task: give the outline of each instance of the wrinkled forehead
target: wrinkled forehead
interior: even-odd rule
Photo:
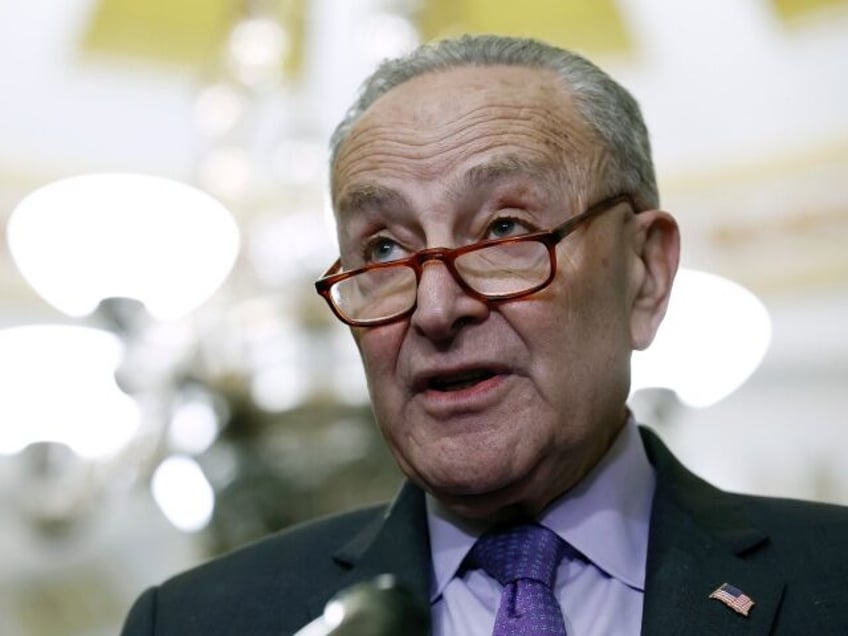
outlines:
[[[578,112],[568,89],[553,71],[514,66],[490,66],[486,67],[460,67],[419,75],[393,88],[376,100],[351,127],[347,137],[341,142],[332,167],[332,194],[335,209],[346,200],[348,191],[366,191],[375,187],[381,176],[393,170],[400,175],[407,168],[406,179],[423,181],[444,178],[448,166],[466,161],[468,165],[495,160],[499,154],[537,167],[547,167],[549,172],[569,170],[595,152],[600,143]]]

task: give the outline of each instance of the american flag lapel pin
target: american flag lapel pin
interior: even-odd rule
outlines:
[[[709,595],[709,599],[715,599],[723,603],[736,612],[747,617],[751,609],[755,603],[750,597],[734,586],[728,583],[724,583]]]

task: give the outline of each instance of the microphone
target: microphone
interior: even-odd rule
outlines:
[[[323,614],[296,632],[295,636],[429,636],[429,609],[422,606],[407,589],[399,585],[393,575],[383,574],[371,581],[354,585],[341,591],[326,604]]]

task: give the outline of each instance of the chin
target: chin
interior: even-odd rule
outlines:
[[[453,497],[468,497],[487,496],[493,493],[502,492],[523,478],[507,472],[495,473],[492,469],[492,463],[484,461],[472,462],[461,458],[456,460],[444,462],[435,465],[421,466],[421,470],[414,471],[414,475],[423,483],[428,490],[436,494]]]
[[[510,492],[503,491],[478,494],[460,495],[441,495],[434,493],[441,503],[454,513],[464,518],[474,520],[482,520],[498,523],[531,518],[540,512],[544,507],[519,498],[515,499]]]
[[[531,497],[533,477],[527,476],[517,479],[513,476],[472,473],[461,478],[455,477],[448,481],[419,479],[413,476],[411,479],[459,516],[470,519],[494,521],[498,522],[534,516],[544,508],[547,500]]]

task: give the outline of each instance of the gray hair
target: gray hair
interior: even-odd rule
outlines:
[[[360,116],[380,97],[399,85],[419,75],[464,66],[483,66],[508,65],[555,71],[573,97],[577,111],[601,139],[611,159],[611,172],[606,175],[617,189],[635,196],[639,206],[658,208],[659,201],[648,133],[638,104],[630,93],[594,64],[576,53],[532,39],[490,35],[465,35],[460,37],[422,45],[404,57],[384,61],[362,84],[357,97],[332,135],[330,142],[331,164],[335,163],[339,148]]]

